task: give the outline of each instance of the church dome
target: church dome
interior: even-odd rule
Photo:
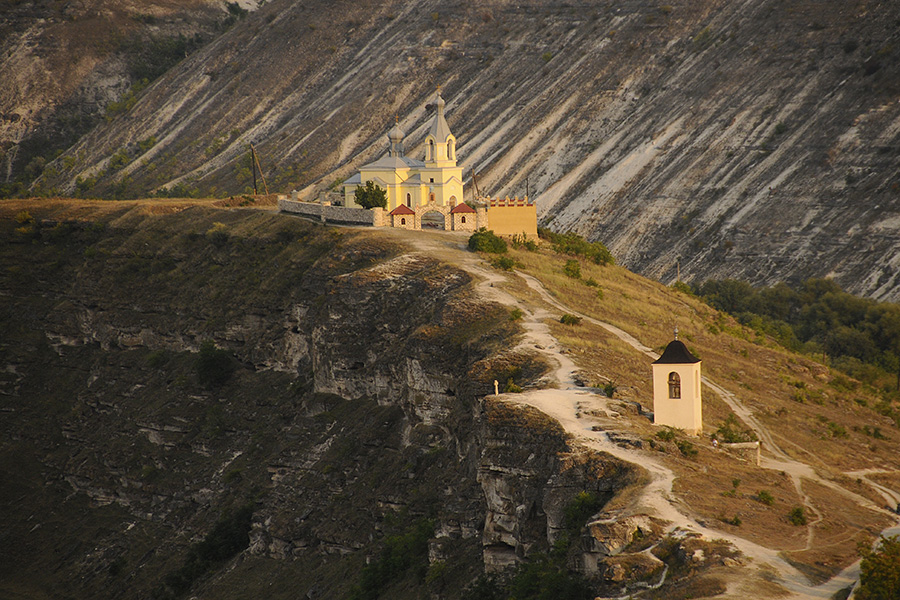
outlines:
[[[693,355],[688,349],[684,343],[676,339],[669,343],[662,355],[652,364],[692,364],[700,362],[700,359]]]
[[[389,131],[388,136],[391,143],[397,143],[402,141],[405,136],[405,132],[400,128],[398,123],[395,123],[395,126]]]

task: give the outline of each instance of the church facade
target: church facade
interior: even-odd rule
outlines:
[[[456,140],[447,123],[444,113],[445,102],[438,91],[434,101],[436,112],[425,140],[425,150],[424,161],[405,156],[404,141],[405,134],[397,123],[388,133],[389,150],[386,155],[374,162],[362,166],[357,174],[343,182],[344,206],[357,207],[354,194],[357,188],[365,185],[369,180],[387,191],[388,211],[404,206],[413,210],[418,207],[432,205],[452,208],[463,203],[462,167],[457,166]]]

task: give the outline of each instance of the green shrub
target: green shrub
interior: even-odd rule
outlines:
[[[509,318],[510,321],[517,321],[521,319],[524,315],[523,311],[519,308],[515,308],[510,311]]]
[[[211,228],[207,230],[205,234],[208,240],[214,245],[218,247],[224,246],[229,241],[229,235],[226,226],[220,222],[215,222]]]
[[[749,429],[741,427],[741,425],[734,414],[731,413],[726,417],[725,422],[716,430],[715,438],[722,442],[729,443],[739,443],[755,441],[757,438],[756,433]]]
[[[581,323],[582,318],[578,316],[566,313],[560,317],[560,323],[568,325],[577,325]]]
[[[772,506],[775,500],[774,496],[769,492],[765,490],[760,490],[757,494],[755,498],[757,501],[768,506]]]
[[[656,432],[657,438],[663,441],[668,442],[674,441],[676,437],[675,431],[671,428],[667,427]]]
[[[147,357],[147,363],[151,368],[158,369],[163,366],[166,362],[167,358],[165,350],[156,350],[149,353]]]
[[[538,232],[540,237],[551,242],[556,253],[577,256],[582,256],[599,265],[614,264],[615,260],[607,248],[600,242],[589,242],[575,233],[560,234],[544,228],[539,228]]]
[[[427,575],[428,563],[428,542],[434,534],[434,523],[426,519],[419,519],[403,532],[386,538],[380,555],[362,569],[360,583],[353,587],[349,595],[350,600],[378,600],[383,589],[399,579],[409,571],[414,570],[418,578],[423,581]]]
[[[694,445],[689,441],[685,440],[681,440],[677,442],[676,441],[676,445],[683,456],[690,458],[695,457],[698,453],[698,451]]]
[[[523,390],[523,388],[515,383],[512,377],[508,378],[508,379],[504,389],[504,393],[521,393]]]
[[[843,438],[847,438],[848,436],[846,429],[842,426],[836,423],[832,422],[828,422],[827,426],[832,436],[832,437]]]
[[[802,526],[807,524],[807,518],[803,507],[798,506],[791,509],[788,515],[788,519],[792,525],[797,526]]]
[[[33,224],[35,221],[31,214],[26,210],[18,212],[15,218],[16,222],[22,225]]]
[[[516,263],[515,260],[510,257],[506,256],[498,256],[491,260],[491,265],[500,270],[510,271],[514,268]]]
[[[249,534],[252,523],[253,505],[246,505],[233,513],[224,515],[202,541],[191,546],[184,563],[178,570],[167,575],[164,580],[169,592],[168,597],[184,595],[196,580],[218,565],[223,563],[249,546]],[[158,590],[153,597],[163,597],[167,595],[165,590]]]
[[[694,295],[693,289],[687,284],[681,281],[676,281],[670,285],[670,288],[686,294],[692,296]]]
[[[217,348],[212,341],[207,340],[202,343],[194,366],[201,385],[208,388],[218,387],[225,383],[231,376],[235,369],[234,359],[231,353],[225,350]]]
[[[599,284],[595,279],[591,278],[584,280],[584,284],[588,286],[589,287],[599,288]]]
[[[725,518],[721,518],[722,521],[726,523],[730,524],[736,527],[740,527],[742,523],[742,521],[738,515],[735,515],[733,518],[729,519]]]
[[[473,251],[500,254],[507,252],[507,244],[503,239],[495,235],[492,231],[482,228],[471,235],[468,241],[468,248]]]
[[[581,491],[567,504],[564,510],[563,521],[564,528],[573,535],[577,534],[586,523],[588,519],[601,510],[604,505],[603,499],[593,492],[585,491]]]
[[[617,390],[617,386],[614,381],[610,381],[605,383],[603,387],[604,394],[609,398],[613,398],[613,397]]]
[[[580,264],[578,260],[571,259],[566,261],[564,268],[564,273],[569,277],[576,279],[581,279],[581,273]]]

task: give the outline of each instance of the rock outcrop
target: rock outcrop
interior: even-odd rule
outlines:
[[[211,598],[219,585],[253,594],[263,588],[244,569],[271,574],[267,583],[288,589],[316,590],[320,597],[344,597],[366,559],[376,560],[383,541],[425,521],[429,530],[429,562],[453,569],[442,597],[454,598],[485,569],[500,569],[551,549],[564,532],[577,536],[582,524],[566,522],[566,508],[578,493],[591,493],[601,506],[634,478],[631,468],[614,459],[576,449],[556,423],[539,413],[486,397],[491,379],[510,368],[509,356],[492,367],[491,360],[516,331],[505,310],[472,297],[467,273],[360,233],[340,232],[275,214],[186,210],[174,216],[150,216],[137,207],[92,224],[15,233],[11,219],[3,222],[2,347],[5,365],[0,470],[20,484],[3,488],[1,518],[7,550],[0,553],[0,576],[30,594],[75,597],[164,597],[180,585],[197,585]],[[184,584],[197,545],[246,506],[253,507],[248,547],[234,560]],[[581,568],[596,549],[574,545],[573,567]],[[424,583],[410,577],[411,595],[422,597]]]

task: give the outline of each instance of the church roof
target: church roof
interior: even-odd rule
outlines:
[[[404,204],[400,204],[388,214],[392,216],[397,215],[413,215],[416,213]]]
[[[676,339],[669,343],[662,355],[652,364],[693,364],[701,361],[700,359],[691,354],[683,342]]]
[[[476,211],[471,207],[468,204],[462,203],[454,207],[450,212],[451,214],[466,213],[475,213]]]
[[[444,109],[445,103],[438,90],[435,104],[437,113],[432,123],[429,133],[439,142],[446,142],[448,137],[453,136],[444,116]]]
[[[404,159],[404,157],[386,155],[371,163],[365,165],[360,169],[386,169],[390,170],[395,169],[405,169],[411,167]]]
[[[358,172],[343,182],[344,185],[351,184],[361,184],[362,182],[361,178],[361,174]]]

